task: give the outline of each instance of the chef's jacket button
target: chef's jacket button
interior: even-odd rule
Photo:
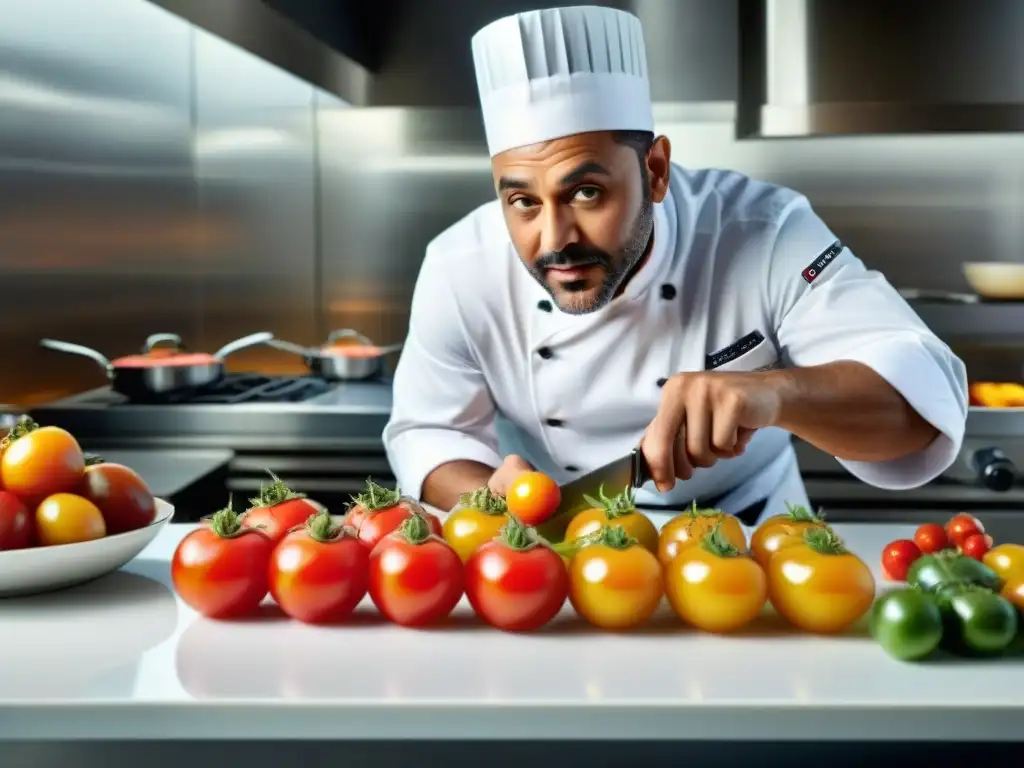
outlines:
[[[656,383],[659,388],[664,386],[667,383],[668,379],[663,377],[664,378],[659,378]]]
[[[564,421],[554,418],[550,418],[546,420],[547,425],[554,427],[560,427],[564,425]]]
[[[550,301],[546,300],[540,300],[537,305],[538,309],[545,312],[552,312],[553,307]]]
[[[579,472],[579,468],[573,465],[569,465],[565,467],[565,471],[572,473],[574,473]]]
[[[552,358],[554,354],[552,350],[548,347],[545,346],[538,348],[537,352],[541,358],[546,359]]]
[[[663,284],[661,287],[661,296],[663,299],[670,300],[676,297],[677,292],[675,286],[671,284]]]

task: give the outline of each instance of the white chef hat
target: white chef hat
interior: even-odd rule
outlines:
[[[626,12],[600,6],[578,6],[521,13],[491,22],[472,37],[472,49],[489,151],[492,156],[513,148],[580,133],[607,130],[654,130],[645,48],[639,19]]]

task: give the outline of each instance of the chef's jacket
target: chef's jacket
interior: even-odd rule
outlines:
[[[956,459],[964,436],[968,399],[964,364],[928,329],[880,273],[867,268],[818,217],[805,197],[791,190],[720,169],[691,171],[672,165],[669,195],[655,207],[654,242],[649,258],[615,299],[595,312],[579,315],[563,314],[524,267],[511,243],[498,200],[481,206],[430,242],[414,292],[408,336],[395,374],[392,415],[383,436],[390,463],[403,491],[418,498],[425,477],[443,463],[466,459],[497,467],[504,454],[517,453],[562,484],[633,450],[658,409],[665,380],[677,372],[762,370],[777,367],[811,366],[842,360],[862,362],[883,377],[941,434],[924,450],[897,460],[873,463],[840,460],[849,473],[878,488],[905,489],[920,486],[940,475]],[[781,512],[785,503],[808,504],[788,434],[774,427],[757,431],[743,455],[702,469],[663,495],[650,483],[636,493],[638,503],[670,506],[717,497],[721,508],[734,513],[767,497],[766,514]]]

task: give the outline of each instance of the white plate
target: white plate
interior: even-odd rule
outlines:
[[[143,528],[86,542],[0,552],[0,597],[21,596],[52,591],[87,582],[117,570],[137,556],[158,534],[173,516],[174,506],[161,499],[156,499],[156,518],[153,523]]]

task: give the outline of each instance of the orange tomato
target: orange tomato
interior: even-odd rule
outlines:
[[[46,498],[36,509],[36,527],[39,543],[44,546],[58,545],[90,541],[104,537],[106,533],[104,518],[99,508],[89,500],[73,494],[57,493]]]
[[[1024,612],[1024,579],[1013,581],[1007,581],[1001,590],[1000,594],[1014,605],[1022,615]]]
[[[591,624],[601,629],[620,630],[636,627],[647,621],[659,605],[663,592],[661,567],[656,557],[626,533],[621,526],[613,525],[604,527],[599,538],[578,550],[569,563],[570,592],[569,599],[577,614]]]
[[[757,562],[764,568],[768,567],[772,554],[777,551],[784,545],[801,542],[803,533],[809,528],[824,526],[823,518],[800,506],[791,506],[787,504],[787,514],[770,517],[761,523],[750,537],[750,551]]]
[[[665,593],[672,608],[683,621],[701,630],[717,633],[732,632],[748,624],[761,613],[767,599],[767,579],[763,570],[749,554],[730,543],[719,524],[696,545],[686,547],[665,567]]]
[[[659,536],[657,552],[661,564],[665,566],[685,548],[699,542],[716,527],[720,525],[720,532],[731,545],[742,551],[747,551],[747,542],[742,527],[737,519],[718,510],[698,508],[694,502],[691,509],[673,518],[663,527]]]
[[[40,427],[28,417],[24,417],[4,440],[4,448],[0,463],[0,486],[28,502],[38,503],[44,498],[55,493],[70,493],[77,489],[83,478],[85,470],[85,458],[79,444],[69,432],[56,427]]]
[[[493,494],[485,487],[462,496],[458,504],[445,519],[442,528],[443,537],[464,562],[481,546],[497,537],[508,519],[506,501],[501,497]]]
[[[787,546],[773,554],[767,569],[769,598],[776,611],[791,624],[806,631],[825,634],[840,632],[864,615],[872,605],[875,594],[875,583],[869,567],[855,555],[847,551],[840,538],[827,526],[816,526],[804,531],[804,544]]]
[[[1006,582],[1024,582],[1024,546],[1011,543],[1004,543],[993,548],[984,554],[983,563],[993,570]]]
[[[560,489],[553,479],[543,473],[534,471],[524,473],[517,478],[507,495],[506,500],[508,511],[528,525],[535,526],[550,518],[557,510],[560,500]]]
[[[631,488],[612,498],[605,496],[601,488],[597,498],[584,497],[591,508],[583,511],[573,517],[568,526],[565,535],[565,541],[577,541],[598,535],[604,526],[612,523],[620,526],[642,546],[653,553],[658,552],[658,531],[649,518],[637,510]]]

